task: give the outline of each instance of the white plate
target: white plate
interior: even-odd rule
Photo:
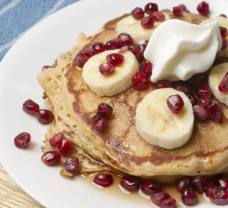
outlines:
[[[67,7],[42,21],[27,32],[9,51],[0,64],[0,124],[1,128],[0,133],[0,159],[5,168],[17,183],[29,194],[45,206],[51,208],[73,208],[78,207],[87,208],[96,207],[103,208],[108,206],[110,208],[124,208],[128,207],[137,208],[150,208],[151,204],[145,200],[129,200],[129,197],[118,197],[109,193],[108,191],[102,191],[96,188],[82,180],[69,181],[61,177],[58,173],[58,168],[49,168],[43,165],[40,159],[41,153],[40,149],[44,135],[46,129],[32,118],[21,111],[21,107],[24,100],[31,98],[39,103],[43,103],[42,96],[42,91],[35,78],[41,69],[42,65],[48,64],[52,64],[57,55],[70,49],[74,46],[76,38],[76,34],[83,31],[89,34],[95,33],[106,21],[117,16],[130,11],[137,5],[144,5],[148,0],[85,0]],[[23,131],[28,131],[32,133],[33,147],[29,150],[24,151],[16,149],[13,143],[14,136]],[[200,1],[196,0],[177,0],[173,1],[162,0],[158,1],[161,8],[168,8],[179,3],[184,3],[193,10]],[[228,2],[224,0],[217,1],[211,0],[210,4],[214,13],[224,13],[228,8]],[[197,207],[210,207],[205,204]],[[216,206],[210,205],[211,208]]]

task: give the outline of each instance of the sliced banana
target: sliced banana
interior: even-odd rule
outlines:
[[[99,96],[112,96],[120,93],[128,89],[131,85],[131,80],[134,75],[139,69],[139,64],[133,53],[129,51],[122,53],[124,57],[124,61],[122,65],[115,67],[115,70],[113,74],[106,76],[100,73],[99,69],[99,65],[107,62],[105,57],[109,54],[113,53],[117,53],[119,52],[118,48],[117,50],[113,50],[105,51],[90,58],[86,63],[83,68],[82,76],[84,80],[91,90]]]
[[[141,137],[151,144],[157,146],[167,149],[173,149],[181,146],[185,144],[189,139],[191,137],[194,123],[194,117],[191,103],[185,94],[172,88],[165,88],[163,89],[158,89],[151,92],[146,96],[138,106],[136,110],[136,128]],[[167,99],[170,95],[174,95],[177,94],[181,96],[184,102],[184,106],[181,113],[177,114],[173,113],[167,106]]]
[[[122,33],[126,33],[130,35],[137,43],[141,43],[139,42],[144,41],[150,40],[149,39],[152,33],[156,26],[160,24],[160,22],[155,22],[155,24],[153,28],[151,29],[144,29],[141,25],[141,20],[138,20],[134,19],[132,15],[129,15],[121,20],[117,23],[116,30],[118,33],[118,34]],[[168,15],[164,13],[164,14],[167,20],[169,17]]]
[[[228,106],[228,94],[223,93],[218,89],[219,85],[223,79],[225,75],[228,71],[228,63],[222,63],[224,64],[220,64],[212,68],[209,75],[209,85],[213,94],[219,101],[223,103],[227,106]]]

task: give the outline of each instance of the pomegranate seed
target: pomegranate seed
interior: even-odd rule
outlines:
[[[163,208],[177,208],[177,204],[176,200],[172,198],[170,198],[162,200],[160,207]]]
[[[92,46],[93,54],[97,54],[102,52],[106,50],[106,47],[104,43],[100,42],[95,42]]]
[[[43,124],[50,124],[54,119],[54,117],[51,111],[42,109],[39,111],[39,114],[37,116],[39,122]]]
[[[14,138],[14,143],[17,148],[24,149],[28,148],[29,145],[31,140],[31,136],[30,134],[26,132],[23,132],[21,133]]]
[[[67,159],[64,164],[65,168],[67,171],[68,172],[74,175],[76,175],[80,174],[80,163],[78,158],[74,156],[72,156],[68,158]]]
[[[39,105],[30,99],[26,100],[23,104],[23,110],[27,113],[33,116],[36,116],[39,112]]]
[[[107,128],[107,120],[105,118],[98,115],[95,115],[92,119],[92,124],[94,128],[98,131],[102,132],[106,130]]]
[[[208,114],[207,110],[203,107],[199,105],[194,105],[193,108],[194,114],[199,121],[206,121],[208,118]]]
[[[141,71],[143,71],[149,78],[151,76],[152,72],[152,65],[149,61],[145,60],[141,63],[140,70]]]
[[[208,113],[210,118],[215,121],[219,123],[221,123],[223,120],[223,115],[221,110],[218,105],[219,104],[213,103],[210,105],[209,105],[207,109],[208,109]]]
[[[179,113],[182,109],[184,105],[183,99],[182,99],[180,95],[176,94],[177,95],[172,95],[168,97],[167,102],[167,104],[170,109],[173,113]]]
[[[124,60],[124,56],[122,54],[116,53],[112,53],[106,56],[106,58],[107,62],[113,65],[114,66],[118,66],[122,64]]]
[[[131,13],[134,18],[138,20],[143,18],[144,16],[144,10],[141,8],[139,7],[135,7],[137,8],[133,9]]]
[[[151,197],[151,198],[154,204],[160,207],[161,207],[163,201],[171,198],[169,194],[166,192],[160,192],[153,194]]]
[[[183,178],[178,182],[177,187],[177,191],[181,193],[182,192],[185,190],[190,188],[191,186],[191,181],[189,177],[185,177]]]
[[[147,75],[142,71],[137,72],[133,77],[132,80],[132,84],[135,89],[139,91],[141,91],[146,90],[149,86],[149,81]]]
[[[115,68],[112,64],[108,63],[103,63],[105,64],[101,64],[99,67],[99,70],[101,74],[107,76],[112,74],[113,72],[114,74]]]
[[[226,38],[228,34],[227,28],[220,26],[219,29],[220,27],[220,32],[222,39],[226,39]]]
[[[74,61],[75,65],[81,68],[82,68],[87,61],[88,61],[88,59],[90,58],[85,55],[78,53],[80,54],[77,54]]]
[[[185,4],[181,4],[177,6],[183,11],[187,11],[187,8]]]
[[[73,144],[70,140],[66,139],[62,139],[58,146],[57,147],[57,148],[62,155],[64,156],[68,155],[73,152],[74,146],[75,146],[74,143]]]
[[[49,143],[51,147],[56,148],[60,145],[61,145],[62,140],[66,138],[65,137],[63,133],[59,133],[55,134],[51,139],[50,137]]]
[[[227,18],[227,15],[223,14],[220,14],[221,17]]]
[[[173,15],[176,17],[182,17],[183,15],[183,11],[180,7],[176,6],[177,7],[173,7]]]
[[[141,191],[145,194],[151,196],[156,193],[161,191],[161,186],[158,184],[154,182],[148,181],[144,182],[143,182],[140,187]]]
[[[210,89],[208,83],[204,83],[198,88],[197,93],[200,98],[199,97],[199,101],[201,106],[206,107],[211,103],[211,94]]]
[[[44,153],[41,158],[44,163],[48,166],[54,166],[58,164],[59,164],[61,157],[59,152],[55,151],[50,151],[45,153]]]
[[[113,39],[115,40],[111,40],[107,42],[106,42],[105,46],[106,44],[106,50],[111,50],[120,48],[118,46],[117,40]]]
[[[125,46],[132,45],[134,41],[133,40],[131,36],[128,34],[126,33],[122,33],[118,35],[117,39],[117,43],[119,47],[119,48]]]
[[[135,56],[140,63],[144,58],[144,52],[147,45],[148,44],[140,44],[138,45],[133,45],[128,47],[128,48]]]
[[[156,89],[164,88],[168,88],[172,87],[172,82],[168,80],[161,80],[157,82],[155,86]]]
[[[226,49],[227,47],[227,41],[228,40],[224,39],[222,41],[222,50]]]
[[[221,188],[222,187],[217,187],[215,191],[214,196],[211,198],[210,199],[214,204],[219,205],[228,205],[228,191]]]
[[[228,190],[228,179],[224,177],[220,178],[218,180],[220,187],[226,190]]]
[[[202,176],[197,176],[193,178],[192,181],[191,185],[194,190],[195,191],[199,193],[204,193],[206,188],[206,178]]]
[[[157,21],[162,22],[165,20],[165,15],[161,12],[155,12],[150,15]]]
[[[133,177],[129,176],[123,176],[120,182],[121,187],[122,187],[126,190],[130,192],[136,192],[138,191],[140,187],[140,183],[139,180]]]
[[[194,205],[198,203],[198,199],[196,193],[191,189],[187,189],[183,191],[181,195],[182,200],[184,204],[189,206]]]
[[[192,105],[195,105],[197,102],[197,98],[195,94],[193,94],[189,93],[188,95],[187,93],[187,96],[189,99]]]
[[[209,4],[207,2],[203,1],[197,6],[197,10],[201,15],[208,16],[210,11],[209,10]]]
[[[108,187],[112,185],[113,183],[113,176],[110,174],[97,174],[94,178],[93,182],[98,185],[104,187]]]
[[[179,91],[181,91],[186,94],[190,94],[190,89],[187,83],[183,82],[175,82],[174,84],[174,88]]]
[[[151,16],[146,16],[142,18],[141,23],[142,27],[145,29],[152,29],[154,25],[154,18]]]
[[[154,12],[157,12],[158,10],[158,5],[155,3],[150,3],[146,4],[146,5],[144,9],[146,13],[150,15]]]
[[[102,116],[100,117],[110,118],[112,115],[113,110],[111,106],[109,104],[105,103],[102,103],[98,106],[97,111],[97,115]]]
[[[219,87],[218,87],[220,92],[224,93],[228,93],[228,73],[227,71],[222,81],[220,82]]]

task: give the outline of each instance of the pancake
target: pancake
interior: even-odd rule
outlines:
[[[153,86],[144,92],[139,92],[132,88],[118,95],[110,97],[100,97],[92,93],[82,78],[82,74],[81,69],[76,67],[74,63],[74,57],[82,48],[91,44],[97,41],[105,42],[114,38],[117,36],[115,29],[117,22],[127,15],[123,15],[107,23],[99,33],[91,37],[87,37],[81,34],[76,47],[71,51],[60,56],[57,60],[56,66],[51,67],[42,71],[38,77],[39,82],[48,98],[49,105],[53,112],[55,117],[55,121],[51,128],[55,127],[55,132],[63,132],[85,152],[97,161],[101,161],[112,168],[118,171],[137,176],[158,176],[165,175],[169,176],[178,175],[207,175],[219,173],[227,168],[228,152],[228,117],[227,108],[223,106],[225,118],[223,123],[219,124],[211,121],[208,121],[203,123],[195,122],[194,132],[188,143],[179,148],[171,150],[166,150],[149,144],[139,136],[136,130],[134,120],[136,108],[139,103],[147,94],[153,90]],[[110,121],[108,130],[103,133],[98,132],[92,127],[91,118],[95,115],[97,106],[102,102],[109,103],[113,108],[114,115]],[[182,19],[189,22],[198,24],[206,18],[196,14],[186,13]],[[172,18],[171,12],[165,12]],[[48,133],[46,138],[50,137],[50,133]]]

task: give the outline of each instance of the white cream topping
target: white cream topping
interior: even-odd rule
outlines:
[[[217,52],[221,50],[222,45],[222,41],[219,28],[219,22],[215,20],[206,24],[200,25],[191,24],[180,20],[168,20],[158,26],[152,34],[146,49],[144,53],[145,58],[153,63],[153,72],[151,76],[151,81],[156,82],[163,79],[176,80],[187,80],[195,74],[201,73],[207,71],[213,64],[216,57]]]

